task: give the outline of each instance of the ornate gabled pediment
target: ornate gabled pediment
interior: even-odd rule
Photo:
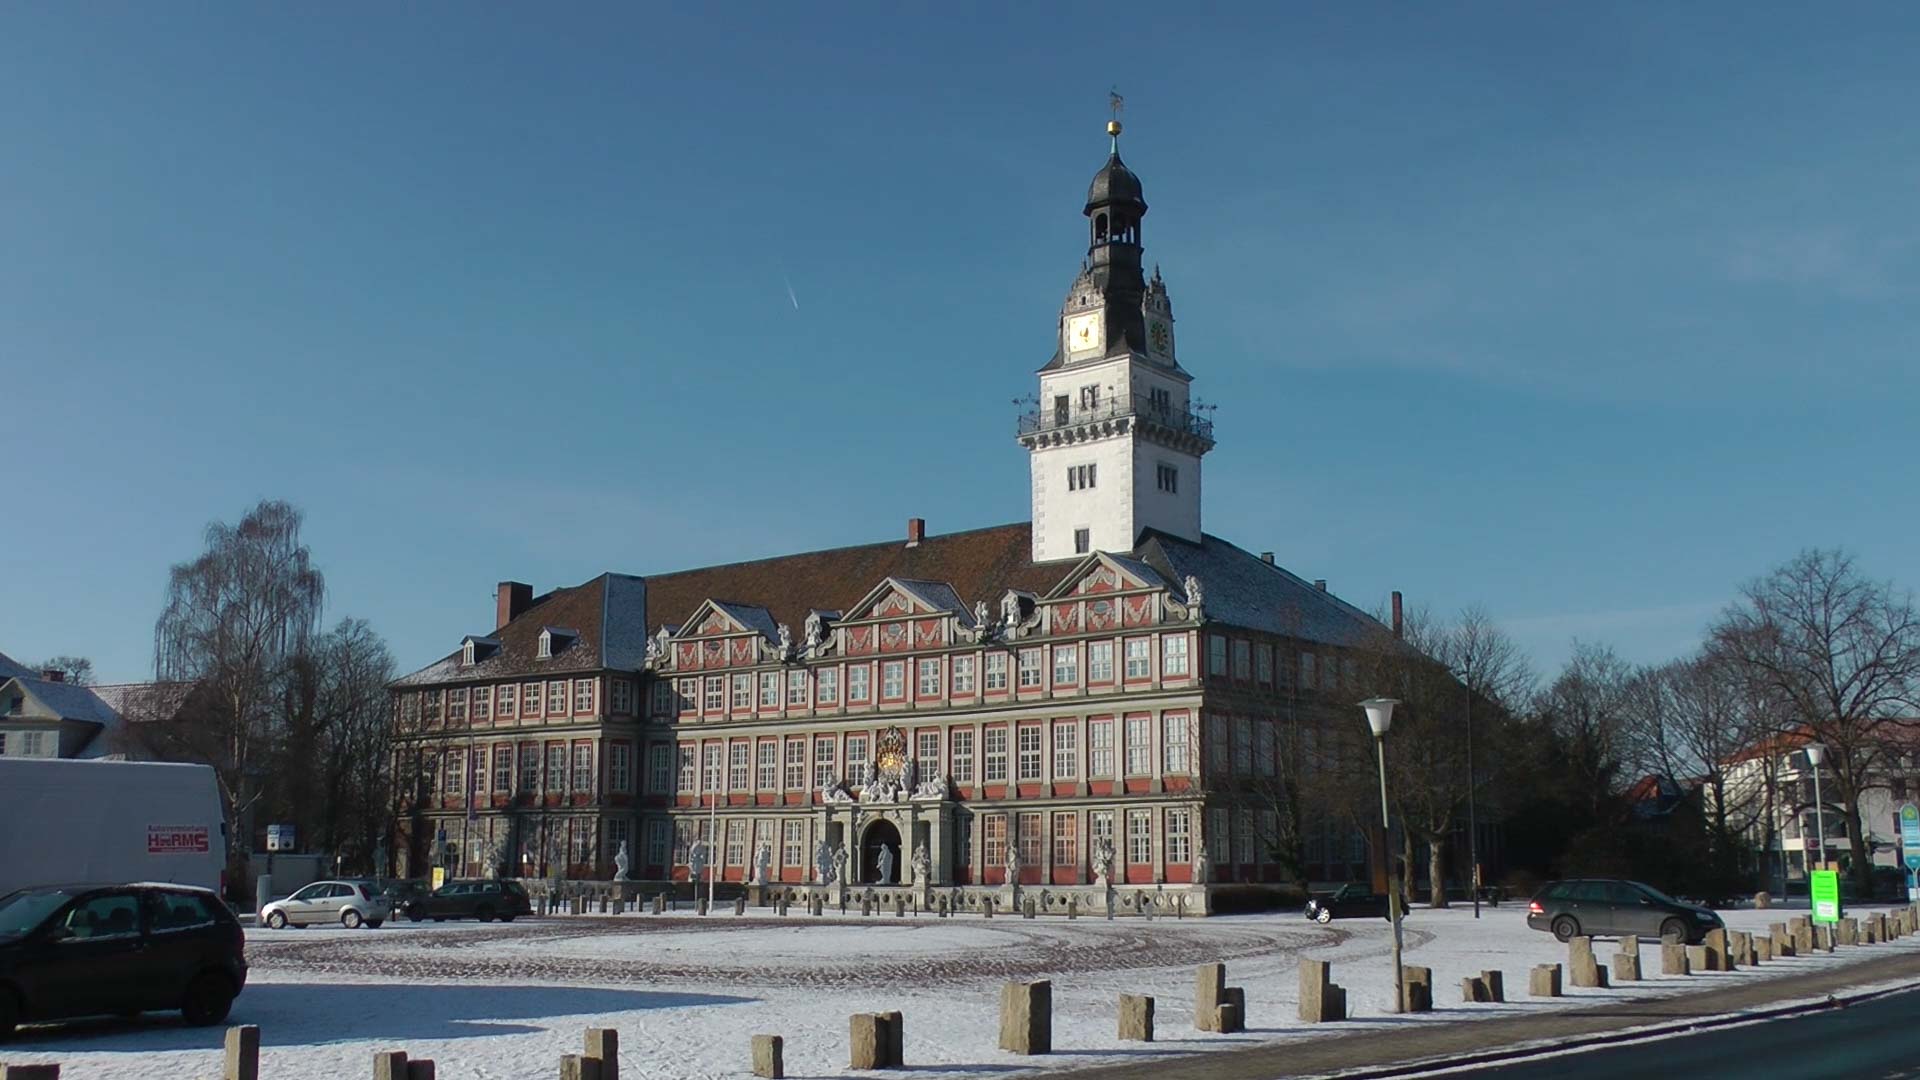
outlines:
[[[870,619],[899,618],[932,615],[964,614],[965,609],[952,587],[948,583],[888,577],[881,582],[856,604],[851,607],[842,621],[850,622]]]
[[[708,598],[683,624],[674,637],[679,638],[721,637],[751,633],[772,640],[776,633],[774,620],[765,607]]]
[[[1078,564],[1045,596],[1049,600],[1146,589],[1166,588],[1166,584],[1151,568],[1134,559],[1116,557],[1103,552],[1093,552]]]

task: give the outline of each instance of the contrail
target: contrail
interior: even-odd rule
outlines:
[[[793,306],[796,311],[801,309],[789,277],[783,274],[783,280],[785,281],[788,293]]]

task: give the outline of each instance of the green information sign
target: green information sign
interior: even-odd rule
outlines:
[[[1836,924],[1841,916],[1841,904],[1838,870],[1816,870],[1811,873],[1812,920],[1817,923]]]

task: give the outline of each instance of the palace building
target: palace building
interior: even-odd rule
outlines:
[[[685,880],[709,858],[725,882],[919,884],[960,897],[1019,884],[1053,890],[1104,885],[1122,893],[1181,895],[1208,911],[1210,895],[1280,879],[1272,801],[1287,737],[1326,722],[1357,723],[1356,655],[1394,632],[1324,588],[1202,530],[1202,463],[1215,444],[1213,424],[1191,400],[1166,282],[1143,271],[1144,186],[1120,159],[1116,122],[1112,152],[1086,194],[1089,250],[1061,308],[1052,356],[1039,370],[1038,398],[1015,432],[1031,463],[1031,521],[935,536],[916,518],[892,541],[660,574],[613,574],[537,596],[523,583],[500,584],[494,626],[393,686],[401,775],[411,777],[396,852],[404,874],[445,862],[456,874],[610,879],[622,848],[632,880]],[[1365,875],[1366,851],[1356,832],[1315,821],[1302,845],[1309,877],[1335,881]]]

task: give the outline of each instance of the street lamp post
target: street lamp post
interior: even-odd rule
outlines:
[[[1824,837],[1824,800],[1821,792],[1820,767],[1826,757],[1826,748],[1821,742],[1809,742],[1804,749],[1813,775],[1815,789],[1816,841],[1818,848],[1818,866],[1825,868],[1827,853]],[[1810,864],[1809,873],[1814,868]]]
[[[1393,710],[1399,702],[1394,699],[1375,697],[1359,703],[1366,713],[1368,724],[1376,741],[1377,759],[1379,771],[1383,826],[1382,849],[1387,871],[1390,919],[1393,930],[1392,962],[1393,966],[1393,1012],[1400,1013],[1405,1009],[1400,890],[1392,859],[1389,804],[1384,759],[1384,740],[1390,728]]]
[[[1468,835],[1469,849],[1469,889],[1472,899],[1475,920],[1481,917],[1479,892],[1480,888],[1477,848],[1476,781],[1473,762],[1472,691],[1471,683],[1472,669],[1470,661],[1462,667],[1462,676],[1465,693],[1465,738],[1469,827]]]

